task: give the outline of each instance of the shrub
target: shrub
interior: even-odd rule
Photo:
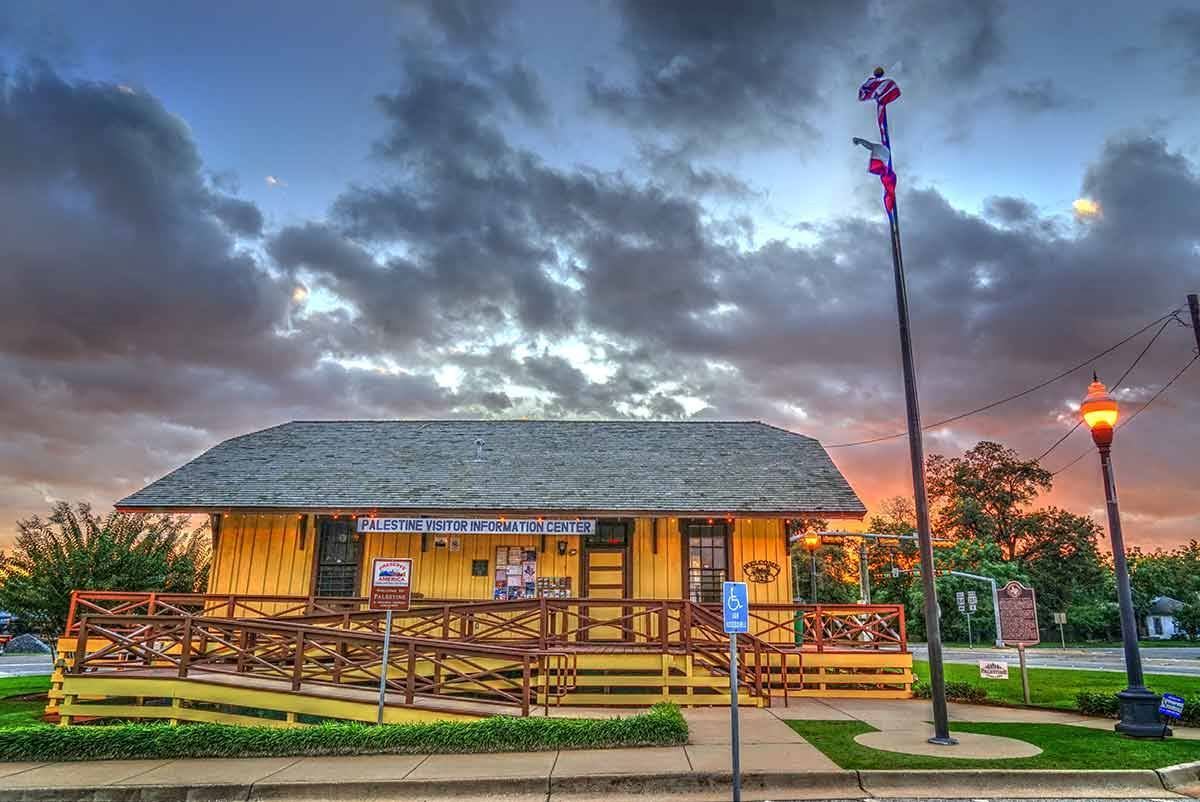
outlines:
[[[945,683],[946,696],[949,701],[980,704],[987,701],[987,693],[985,689],[965,681],[950,681]],[[918,698],[931,698],[931,687],[927,682],[919,680],[913,684],[913,694]]]
[[[1118,698],[1114,693],[1085,691],[1077,693],[1076,698],[1078,709],[1084,715],[1117,718],[1119,709]]]
[[[1113,718],[1119,718],[1119,699],[1115,693],[1099,692],[1079,692],[1076,697],[1077,705],[1080,712],[1085,715]],[[1178,723],[1185,726],[1200,726],[1200,694],[1195,693],[1185,697],[1185,702],[1183,714]]]
[[[680,745],[687,742],[688,728],[677,706],[660,702],[645,714],[607,720],[497,717],[471,722],[445,722],[373,726],[354,722],[291,728],[247,727],[211,724],[168,725],[163,723],[57,727],[0,727],[0,761],[54,761],[387,754],[469,753],[591,748]]]

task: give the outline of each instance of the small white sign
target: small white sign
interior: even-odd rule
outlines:
[[[955,595],[958,609],[960,613],[966,612],[966,597],[964,592],[958,591]]]
[[[980,677],[986,679],[1000,679],[1005,680],[1009,679],[1009,670],[1008,663],[1004,661],[979,660],[979,665]]]

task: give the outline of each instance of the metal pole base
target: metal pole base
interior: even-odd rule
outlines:
[[[957,745],[959,742],[955,738],[948,736],[943,738],[935,736],[928,739],[927,742],[931,744],[947,746]]]
[[[1115,726],[1115,731],[1126,736],[1136,738],[1164,738],[1172,735],[1171,729],[1161,721],[1158,711],[1160,696],[1143,687],[1130,687],[1117,694],[1120,706],[1120,720]]]

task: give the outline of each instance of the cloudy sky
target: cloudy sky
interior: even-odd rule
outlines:
[[[1022,390],[1086,360],[1179,307],[1200,285],[1200,10],[1186,3],[804,2],[494,0],[339,4],[285,1],[249,3],[8,3],[0,17],[0,544],[17,520],[64,498],[108,504],[231,435],[298,418],[516,416],[762,419],[839,445],[904,430],[890,258],[878,183],[851,137],[875,138],[873,110],[856,100],[857,85],[878,62],[903,86],[891,119],[924,416],[930,423]],[[1116,458],[1128,539],[1164,546],[1200,536],[1200,367],[1193,367],[1118,436]],[[1086,368],[1024,398],[928,432],[928,450],[952,455],[987,437],[1035,458],[1071,428]],[[1120,391],[1129,412],[1150,398],[1193,356],[1192,330],[1168,318],[1094,363],[1113,383],[1159,333]],[[868,506],[909,489],[904,438],[830,451]],[[1048,501],[1099,516],[1103,497],[1093,453],[1062,471]],[[1080,429],[1044,459],[1056,471],[1092,448]]]

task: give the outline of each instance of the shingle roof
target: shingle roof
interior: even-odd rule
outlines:
[[[821,513],[862,517],[864,506],[817,440],[757,422],[518,421],[514,420],[390,421],[295,421],[228,440],[116,504],[121,509],[216,509],[225,508],[449,511],[459,510],[575,512],[748,513]],[[484,440],[482,459],[477,458],[476,439]]]

